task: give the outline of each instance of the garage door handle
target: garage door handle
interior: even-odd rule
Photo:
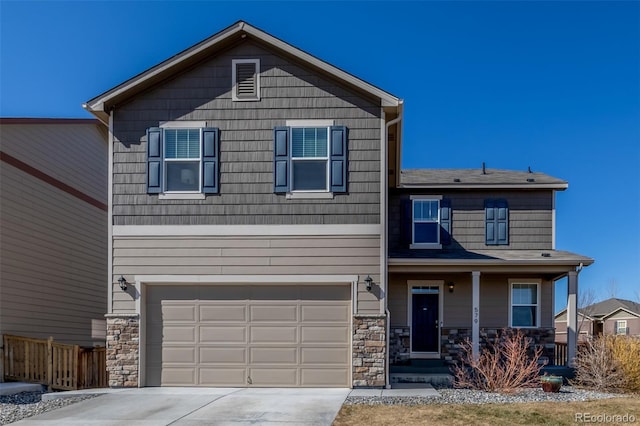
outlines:
[[[251,385],[252,384],[252,380],[250,376],[248,376],[247,379],[247,384]]]

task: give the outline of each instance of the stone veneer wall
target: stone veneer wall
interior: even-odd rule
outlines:
[[[454,363],[460,359],[461,352],[460,343],[466,339],[471,340],[472,328],[442,328],[441,335],[441,357],[450,363]],[[543,350],[540,360],[550,365],[554,362],[555,340],[555,328],[536,328],[534,329],[522,329],[528,337],[532,339],[532,346],[542,345]],[[501,329],[497,328],[480,328],[480,348],[486,348],[489,341],[495,343],[499,336]]]
[[[385,373],[386,319],[386,315],[355,315],[353,318],[353,328],[352,359],[353,363],[352,378],[352,383],[353,387],[385,387]]]
[[[390,331],[389,347],[390,355],[390,364],[399,364],[408,363],[410,358],[410,328],[407,326],[391,326]]]
[[[139,379],[139,316],[136,314],[107,314],[106,361],[110,387],[138,387]]]

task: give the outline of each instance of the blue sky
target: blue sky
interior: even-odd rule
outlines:
[[[0,0],[0,115],[4,117],[89,117],[80,104],[241,19],[404,99],[405,109],[403,167],[479,168],[484,160],[492,168],[542,171],[569,181],[569,189],[557,195],[557,248],[595,257],[596,263],[579,274],[581,288],[592,288],[599,298],[607,298],[614,289],[617,297],[640,300],[640,2],[213,2],[45,2]],[[563,282],[558,284],[557,309],[565,302]]]

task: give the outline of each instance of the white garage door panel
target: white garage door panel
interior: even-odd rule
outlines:
[[[146,323],[146,386],[264,386],[308,387],[319,386],[350,386],[350,338],[351,306],[349,286],[311,286],[257,285],[199,286],[147,286]]]
[[[200,347],[200,364],[211,363],[238,364],[245,365],[247,361],[246,352],[247,352],[246,348],[242,347],[235,348],[231,347]]]

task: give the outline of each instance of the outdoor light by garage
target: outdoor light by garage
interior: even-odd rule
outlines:
[[[373,279],[368,275],[364,280],[366,284],[366,290],[371,292],[372,286]]]
[[[449,282],[448,285],[449,292],[452,293],[454,292],[455,283],[453,282]]]
[[[121,289],[121,290],[126,291],[127,289],[127,282],[125,278],[124,278],[122,274],[121,276],[118,280],[119,285]]]

